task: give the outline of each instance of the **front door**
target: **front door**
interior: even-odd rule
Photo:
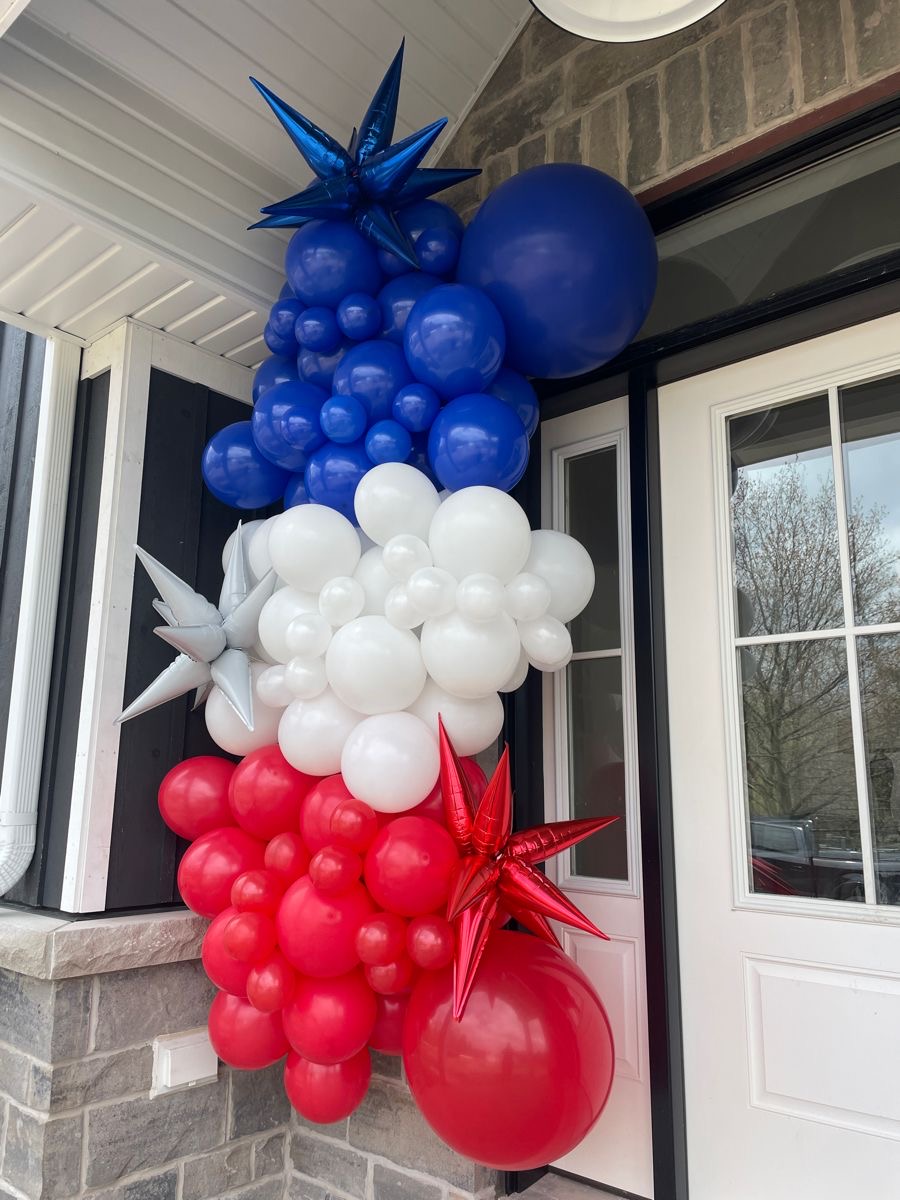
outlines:
[[[900,316],[892,316],[671,385],[659,391],[665,606],[690,1200],[842,1200],[900,1195],[900,429]]]
[[[565,671],[544,680],[544,776],[547,820],[617,813],[619,821],[547,865],[559,887],[611,938],[608,942],[567,928],[560,930],[565,947],[591,979],[607,1007],[616,1042],[616,1073],[609,1103],[594,1129],[581,1145],[555,1166],[635,1196],[650,1198],[653,1192],[645,969],[632,638],[628,486],[627,402],[622,399],[545,422],[542,426],[543,524],[571,533],[589,549],[596,569],[596,587],[589,605],[571,624],[574,659]]]

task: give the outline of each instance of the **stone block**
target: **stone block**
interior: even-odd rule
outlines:
[[[417,1177],[375,1163],[373,1174],[373,1200],[441,1200],[443,1190],[436,1184],[428,1183]]]
[[[308,1120],[296,1111],[292,1111],[291,1118],[293,1127],[303,1128],[328,1137],[333,1140],[347,1142],[348,1118],[329,1124],[318,1124]]]
[[[482,193],[485,197],[513,174],[512,156],[508,151],[497,155],[485,164],[482,186]]]
[[[896,0],[854,0],[850,7],[852,12],[859,74],[862,78],[896,68],[900,59],[900,2]]]
[[[816,100],[841,86],[845,81],[847,72],[843,38],[841,0],[795,0],[800,40],[800,57],[803,86],[803,98],[806,103]]]
[[[228,1125],[228,1137],[232,1139],[269,1131],[287,1123],[292,1111],[284,1089],[283,1078],[283,1064],[279,1062],[264,1070],[256,1071],[231,1070],[231,1101]]]
[[[227,1200],[284,1200],[284,1182],[281,1177],[268,1179],[242,1187],[227,1194]]]
[[[303,1130],[294,1130],[291,1136],[291,1161],[296,1170],[328,1187],[359,1200],[365,1199],[368,1159],[362,1154],[358,1153],[346,1146],[318,1137]]]
[[[177,1192],[177,1169],[170,1169],[163,1172],[127,1182],[115,1188],[91,1194],[91,1200],[176,1200]]]
[[[480,202],[482,193],[482,176],[476,176],[455,185],[440,195],[440,199],[455,209],[460,215],[464,215],[470,208],[477,207]],[[439,166],[448,165],[441,160]]]
[[[46,1073],[46,1069],[29,1058],[19,1051],[8,1046],[0,1045],[0,1092],[18,1102],[41,1108],[46,1106],[33,1102],[31,1082],[33,1072]]]
[[[114,1182],[127,1175],[150,1170],[178,1158],[196,1155],[220,1146],[224,1142],[227,1087],[224,1078],[215,1083],[162,1095],[152,1099],[138,1098],[89,1110],[87,1142],[87,1184],[96,1186]]]
[[[260,1140],[255,1143],[253,1159],[253,1179],[259,1179],[283,1172],[285,1163],[286,1133],[279,1133]]]
[[[480,94],[476,103],[479,108],[488,107],[502,99],[522,82],[526,75],[524,37],[520,35],[500,61]]]
[[[795,98],[793,82],[787,5],[783,4],[752,19],[749,26],[749,39],[753,102],[752,117],[755,126],[762,126],[789,115],[793,111]]]
[[[371,1052],[372,1073],[383,1077],[398,1079],[402,1077],[402,1058],[398,1055],[387,1055],[375,1051]]]
[[[535,166],[544,164],[548,161],[547,140],[546,135],[542,132],[519,145],[517,153],[517,170],[520,172]]]
[[[56,1112],[142,1092],[148,1092],[152,1081],[153,1054],[150,1046],[141,1046],[110,1054],[95,1056],[55,1066],[48,1078],[50,1110]]]
[[[51,1062],[80,1057],[88,1052],[90,1035],[92,981],[90,977],[78,977],[59,981],[54,984],[54,999],[53,1028],[51,1044]]]
[[[559,163],[571,162],[576,163],[582,163],[582,118],[578,116],[557,126],[553,133],[553,148],[552,161]]]
[[[55,1119],[40,1119],[10,1103],[3,1152],[3,1174],[6,1181],[35,1200],[60,1200],[74,1195],[81,1189],[82,1121],[80,1116]]]
[[[661,169],[662,146],[659,79],[653,74],[632,84],[626,90],[626,97],[628,120],[628,137],[627,178],[629,186],[633,187],[649,181],[658,175]]]
[[[151,1041],[158,1035],[185,1031],[205,1024],[215,989],[204,973],[200,962],[183,962],[111,973],[96,977],[96,1024],[94,1048],[98,1050],[113,1050]]]
[[[732,28],[710,42],[704,49],[704,53],[708,84],[708,114],[711,144],[713,148],[732,142],[746,132],[748,121],[748,111],[741,32],[739,28]]]
[[[703,152],[704,121],[701,60],[699,50],[691,48],[672,60],[665,68],[663,77],[664,95],[664,107],[667,123],[667,168],[671,169],[695,159]]]
[[[330,1189],[300,1174],[295,1173],[288,1182],[286,1196],[287,1200],[344,1200],[343,1196],[339,1197]]]
[[[476,108],[470,118],[470,132],[472,159],[473,163],[482,163],[500,152],[514,148],[521,142],[553,124],[565,115],[566,108],[563,90],[563,75],[561,66],[557,66],[541,76],[534,78],[487,109]]]
[[[613,95],[600,102],[588,116],[587,149],[586,163],[622,181],[624,176],[621,140],[621,103],[619,95]]]
[[[46,1062],[50,1060],[53,1028],[54,986],[51,982],[37,979],[4,969],[0,971],[0,1040],[17,1049],[22,1050]]]
[[[523,43],[527,71],[532,74],[541,72],[572,53],[585,44],[583,39],[563,29],[536,10],[531,16],[519,40]]]
[[[236,1146],[225,1146],[219,1150],[185,1162],[183,1167],[182,1200],[215,1200],[225,1192],[251,1181],[251,1144],[244,1143]]]

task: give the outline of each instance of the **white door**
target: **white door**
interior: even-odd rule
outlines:
[[[542,424],[543,524],[570,532],[590,550],[596,570],[596,589],[587,609],[570,624],[575,654],[567,671],[544,679],[544,771],[547,820],[618,813],[620,820],[548,864],[557,885],[611,938],[608,942],[567,928],[559,929],[566,949],[590,977],[607,1007],[616,1043],[616,1075],[608,1105],[596,1126],[581,1145],[555,1166],[639,1197],[653,1196],[648,1048],[632,638],[628,487],[627,401],[623,398]]]
[[[689,1171],[691,1200],[847,1200],[900,1195],[900,714],[900,316],[892,316],[663,388],[659,395],[665,604]]]

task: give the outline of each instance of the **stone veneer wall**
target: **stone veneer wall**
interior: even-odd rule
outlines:
[[[467,220],[479,202],[509,175],[543,162],[580,161],[610,173],[638,193],[712,159],[753,138],[900,70],[900,0],[728,0],[710,16],[672,35],[640,43],[618,44],[591,42],[565,32],[535,11],[440,157],[440,165],[482,166],[483,175],[445,194]]]

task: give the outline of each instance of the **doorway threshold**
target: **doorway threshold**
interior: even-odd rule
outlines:
[[[556,1174],[551,1172],[545,1175],[520,1195],[528,1200],[623,1200],[620,1196],[573,1178]]]

